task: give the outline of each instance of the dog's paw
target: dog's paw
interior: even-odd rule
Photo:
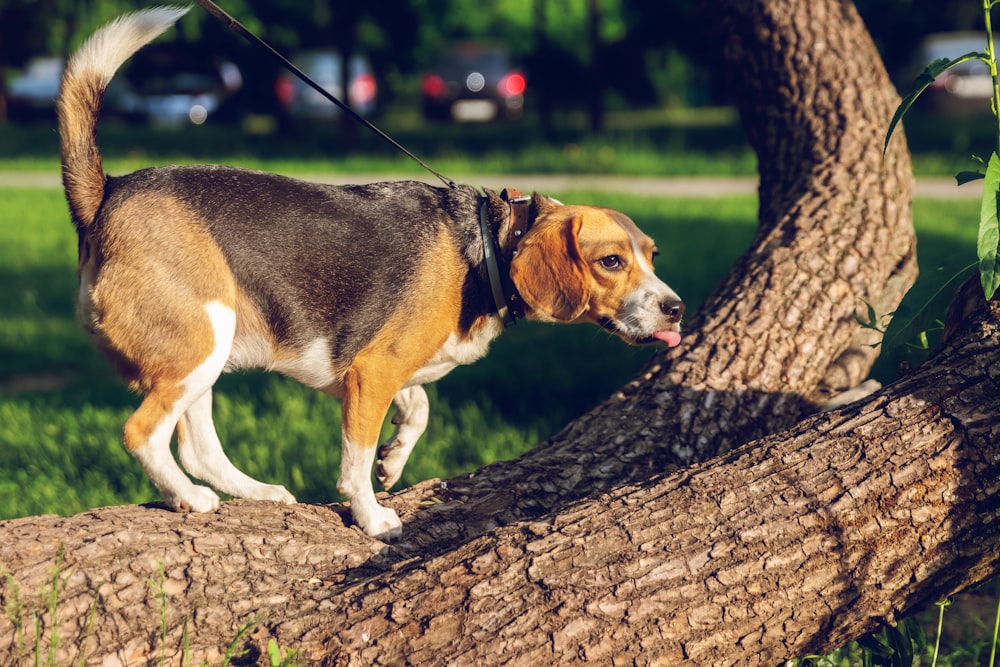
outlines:
[[[215,511],[220,506],[220,500],[217,494],[207,487],[195,485],[191,485],[183,495],[179,494],[172,497],[166,497],[165,501],[176,510],[203,513]]]
[[[385,541],[400,537],[402,533],[402,523],[394,509],[376,505],[371,512],[363,515],[359,512],[352,511],[355,520],[366,534],[378,540]]]
[[[246,495],[244,497],[256,500],[272,501],[290,505],[296,503],[295,497],[281,485],[261,484]]]
[[[411,447],[407,447],[397,439],[393,439],[379,448],[375,472],[377,480],[387,491],[399,481],[410,453]]]

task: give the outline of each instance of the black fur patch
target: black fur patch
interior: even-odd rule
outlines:
[[[472,187],[443,188],[412,181],[343,186],[315,184],[263,172],[220,166],[184,166],[147,169],[109,180],[108,204],[137,193],[152,191],[177,198],[195,210],[218,243],[243,290],[257,300],[257,306],[271,324],[276,340],[294,347],[322,336],[331,341],[334,358],[349,359],[365,346],[405,300],[416,271],[440,237],[447,234],[469,267],[463,294],[462,326],[467,328],[476,317],[490,310],[484,304],[483,246],[478,231],[478,194]]]

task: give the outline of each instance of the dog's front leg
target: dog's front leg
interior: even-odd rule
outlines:
[[[391,401],[400,385],[386,384],[384,375],[379,372],[379,364],[367,364],[363,360],[355,362],[345,375],[342,412],[343,430],[341,470],[337,490],[347,496],[353,518],[366,534],[382,540],[401,536],[401,523],[395,511],[377,503],[372,485],[371,476],[380,430]]]
[[[393,436],[378,449],[378,463],[376,469],[376,477],[387,491],[399,480],[406,463],[416,443],[427,427],[429,415],[429,402],[425,391],[422,386],[416,385],[400,390],[393,399],[397,411],[392,421],[396,426]]]

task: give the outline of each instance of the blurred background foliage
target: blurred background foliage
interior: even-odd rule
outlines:
[[[367,60],[378,83],[378,113],[388,112],[397,105],[413,107],[421,76],[446,46],[471,41],[502,46],[527,77],[526,109],[541,116],[541,129],[552,130],[552,116],[566,110],[583,110],[589,115],[588,130],[604,129],[606,112],[618,109],[702,107],[728,105],[726,85],[713,66],[719,45],[707,40],[700,23],[713,20],[711,6],[692,0],[675,0],[667,4],[642,0],[502,0],[486,3],[470,0],[382,0],[365,3],[333,0],[225,0],[222,7],[288,56],[312,49],[333,49],[347,59],[359,54]],[[36,57],[64,57],[99,25],[122,13],[153,4],[115,0],[0,0],[0,82],[9,83]],[[982,16],[978,3],[967,0],[857,0],[856,5],[881,51],[887,68],[897,79],[911,75],[922,37],[936,32],[981,29]],[[229,59],[242,71],[243,86],[238,103],[240,118],[280,115],[273,88],[281,67],[263,51],[249,46],[196,7],[164,41],[197,46],[206,56]],[[256,128],[287,130],[289,125],[262,123]],[[0,93],[0,118],[5,117],[6,96]]]

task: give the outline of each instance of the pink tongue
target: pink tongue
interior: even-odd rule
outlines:
[[[662,341],[665,342],[668,347],[674,347],[680,344],[681,340],[681,336],[679,333],[671,331],[661,331],[653,333],[653,337]]]

